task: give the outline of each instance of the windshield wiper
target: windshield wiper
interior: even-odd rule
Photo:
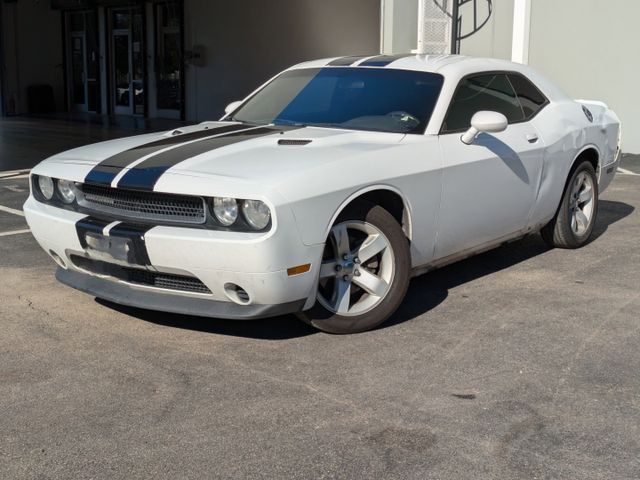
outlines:
[[[307,127],[308,125],[304,123],[291,120],[283,119],[274,119],[272,123],[277,126],[278,125],[290,126]]]
[[[224,120],[228,121],[240,123],[244,125],[255,126],[262,126],[266,124],[259,123],[236,119],[235,117],[229,117]]]

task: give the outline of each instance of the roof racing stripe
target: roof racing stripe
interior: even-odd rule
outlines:
[[[381,55],[371,58],[359,64],[359,66],[370,67],[383,67],[387,66],[393,62],[397,60],[416,55],[412,53],[403,53],[405,54],[387,55]]]
[[[364,56],[347,56],[335,59],[327,64],[326,66],[351,66],[359,61],[371,57],[366,55]]]
[[[166,171],[184,161],[199,155],[227,146],[265,136],[278,134],[282,132],[302,128],[298,126],[269,126],[249,129],[215,137],[205,140],[188,144],[162,152],[147,159],[127,171],[117,183],[117,188],[132,189],[144,191],[153,191],[155,184]]]
[[[181,133],[165,138],[129,149],[112,156],[102,161],[91,170],[85,178],[85,183],[88,183],[109,186],[115,178],[124,168],[141,159],[156,152],[185,143],[199,140],[203,140],[214,136],[237,131],[247,129],[247,125],[237,124],[232,124],[214,128],[206,127],[202,130],[183,134]]]

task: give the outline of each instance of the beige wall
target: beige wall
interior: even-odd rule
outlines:
[[[556,82],[572,97],[605,101],[619,116],[623,124],[623,149],[630,153],[640,153],[640,112],[640,100],[636,93],[640,78],[640,39],[636,26],[640,13],[640,0],[531,0],[529,64]],[[461,42],[461,55],[511,59],[513,28],[513,0],[493,0],[493,12],[489,21],[481,30]],[[382,0],[385,7],[383,35],[384,52],[404,52],[416,47],[418,0]],[[469,2],[460,9],[463,34],[469,31],[472,15],[471,8],[474,2]],[[486,2],[478,0],[480,18],[486,11]]]
[[[513,14],[513,0],[493,0],[493,10],[488,22],[478,31],[468,38],[461,41],[460,53],[466,55],[490,57],[509,59],[511,55],[512,22]],[[383,42],[382,49],[384,53],[403,53],[417,48],[418,0],[382,0],[383,10]],[[472,30],[473,20],[473,2],[469,2],[460,8],[459,14],[462,19],[462,33],[466,34]],[[479,23],[489,15],[488,2],[481,0],[477,2]]]
[[[513,21],[513,0],[492,0],[493,8],[488,22],[474,34],[460,42],[460,53],[464,55],[507,59],[511,58],[512,33]],[[462,19],[461,35],[465,35],[472,31],[473,19],[473,1],[461,6],[459,13]],[[488,3],[484,1],[477,1],[478,9],[477,14],[479,23],[489,15]]]
[[[48,84],[53,87],[56,106],[61,110],[64,100],[64,83],[60,11],[51,10],[49,2],[20,1],[16,3],[2,4],[2,23],[0,33],[3,37],[5,71],[5,106],[11,106],[17,114],[27,112],[27,86],[35,84]]]
[[[623,125],[623,150],[629,153],[640,153],[640,98],[637,93],[640,82],[640,36],[636,30],[640,12],[640,0],[532,0],[529,63],[552,79],[574,98],[580,98],[605,101],[621,118]]]
[[[382,33],[383,37],[382,46],[382,52],[386,54],[401,53],[409,52],[417,48],[418,4],[418,0],[382,0],[383,10],[383,18]]]
[[[311,59],[352,54],[377,54],[380,48],[380,0],[272,0],[266,1],[240,0],[217,2],[206,0],[185,0],[185,49],[189,50],[198,45],[206,45],[204,66],[188,66],[186,74],[186,119],[197,121],[220,118],[227,103],[244,97],[269,78],[290,65]]]

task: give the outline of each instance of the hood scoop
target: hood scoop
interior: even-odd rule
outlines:
[[[304,139],[282,139],[278,140],[278,145],[285,146],[304,146],[312,142],[312,140]]]

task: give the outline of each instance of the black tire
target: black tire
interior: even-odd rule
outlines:
[[[591,236],[597,216],[599,203],[597,178],[593,165],[588,161],[584,161],[576,166],[572,171],[566,184],[558,211],[554,217],[541,231],[542,238],[549,246],[557,248],[575,249],[581,247],[586,244]],[[576,205],[576,199],[574,193],[574,187],[577,181],[583,174],[588,176],[591,180],[591,186],[593,190],[592,198],[593,202],[592,208],[587,227],[583,231],[577,232],[572,228],[572,221],[575,209],[579,206],[579,201]]]
[[[409,243],[401,227],[394,217],[382,207],[366,202],[358,202],[340,215],[333,226],[337,226],[350,221],[361,221],[371,225],[382,233],[390,246],[388,258],[393,258],[393,275],[391,280],[387,283],[388,287],[387,293],[369,310],[361,314],[341,315],[326,308],[317,300],[314,306],[309,310],[298,314],[299,318],[308,324],[324,332],[336,334],[350,334],[370,330],[380,325],[395,312],[405,297],[410,278],[411,263],[410,258]],[[325,249],[325,258],[329,255],[335,255],[335,246],[328,237]],[[355,267],[367,268],[366,263]]]

